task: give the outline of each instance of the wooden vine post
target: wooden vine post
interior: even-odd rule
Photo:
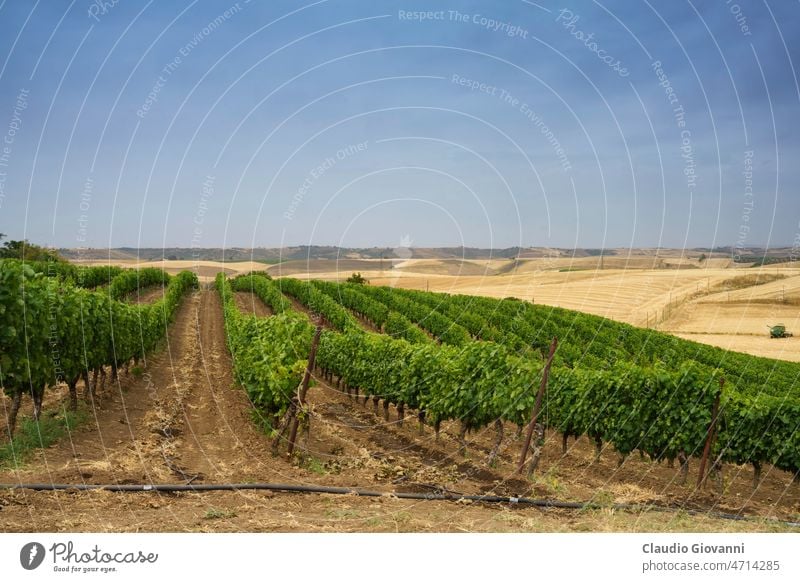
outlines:
[[[529,424],[528,424],[526,436],[523,445],[517,467],[517,474],[521,474],[523,470],[527,456],[532,440],[534,431],[541,409],[543,397],[549,377],[549,372],[558,342],[557,337],[554,337],[550,346],[549,353],[543,371],[542,378]]]
[[[298,391],[298,395],[293,399],[290,405],[291,415],[289,420],[290,424],[290,430],[287,451],[287,455],[291,456],[294,450],[298,428],[300,420],[297,413],[304,407],[312,373],[314,369],[317,351],[323,327],[321,317],[317,324],[309,355],[308,361],[304,376]]]
[[[705,443],[700,465],[697,483],[696,487],[699,489],[704,483],[707,476],[706,469],[713,442],[716,435],[716,427],[718,419],[719,408],[722,391],[725,382],[725,378],[720,378],[720,388],[715,399],[712,410],[711,420],[708,429]]]

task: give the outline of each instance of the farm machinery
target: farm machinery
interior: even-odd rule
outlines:
[[[770,338],[774,339],[781,338],[786,338],[794,336],[792,333],[786,331],[786,328],[784,324],[776,324],[771,326],[768,325],[770,332]]]

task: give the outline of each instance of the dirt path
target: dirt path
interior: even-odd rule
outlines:
[[[351,310],[348,310],[349,312],[356,320],[365,331],[372,333],[381,334],[382,330],[376,327],[372,321],[365,317],[361,316],[357,314]]]
[[[238,308],[242,313],[254,315],[260,317],[268,317],[273,315],[273,311],[257,296],[251,292],[234,292],[234,299]]]
[[[259,461],[270,441],[257,431],[250,417],[251,406],[244,391],[235,386],[225,341],[222,311],[218,293],[208,290],[203,290],[187,298],[179,308],[163,349],[149,358],[140,377],[121,374],[118,384],[111,383],[88,413],[91,419],[50,449],[38,452],[36,458],[17,471],[0,474],[2,482],[62,482],[73,483],[178,482],[194,477],[196,481],[226,481],[256,472],[263,475],[272,472]]]
[[[298,300],[294,297],[286,293],[283,294],[285,298],[290,301],[293,310],[306,315],[312,323],[315,321],[315,317],[313,313]],[[326,329],[335,331],[334,329],[324,317],[323,319],[323,327]]]
[[[576,501],[613,499],[622,503],[650,503],[703,511],[708,510],[769,516],[792,520],[800,513],[800,484],[793,484],[790,474],[771,468],[756,491],[752,490],[752,469],[748,466],[725,465],[726,494],[720,496],[711,491],[694,492],[698,459],[691,459],[687,485],[680,484],[677,468],[632,454],[619,466],[619,457],[610,446],[605,446],[600,461],[596,461],[593,443],[588,438],[570,439],[567,456],[562,456],[560,435],[549,431],[537,477],[532,483],[514,475],[521,441],[515,437],[515,427],[507,422],[497,462],[491,468],[485,463],[497,435],[491,427],[467,436],[468,452],[465,458],[458,453],[458,422],[443,423],[440,439],[436,440],[429,425],[419,435],[417,418],[407,410],[404,425],[399,425],[395,408],[390,406],[389,421],[384,420],[382,403],[376,415],[371,399],[364,406],[362,397],[358,402],[322,382],[310,393],[315,420],[309,447],[332,471],[340,471],[357,484],[384,483],[398,491],[430,491],[433,486],[463,493],[535,497]]]
[[[217,292],[203,291],[198,306],[192,313],[189,349],[184,352],[179,383],[186,391],[186,397],[180,401],[180,408],[175,420],[182,425],[183,432],[177,434],[177,438],[168,440],[173,446],[171,452],[187,476],[199,475],[198,481],[228,482],[241,475],[241,470],[247,463],[249,451],[263,450],[268,443],[266,437],[257,433],[249,417],[250,404],[243,390],[236,388],[226,345],[221,301]]]
[[[148,304],[153,303],[164,297],[166,291],[166,287],[159,284],[143,288],[130,294],[125,298],[125,302],[135,304]]]

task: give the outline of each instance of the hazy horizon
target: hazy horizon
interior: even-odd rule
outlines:
[[[305,244],[289,244],[282,246],[245,246],[229,245],[224,247],[220,246],[195,247],[187,246],[139,246],[123,245],[112,247],[50,247],[74,250],[91,248],[96,250],[111,249],[168,249],[173,248],[207,250],[236,249],[265,249],[269,250],[286,248],[309,247],[307,246],[346,249],[370,249],[395,248],[389,244],[371,244],[367,246],[349,246],[345,247],[322,242],[311,245]],[[666,246],[610,247],[570,247],[542,246],[536,245],[519,247],[515,246],[509,247],[485,247],[465,245],[436,244],[427,246],[411,245],[406,248],[431,249],[452,249],[465,248],[485,250],[507,250],[512,248],[535,249],[582,250],[647,250],[651,249],[674,250],[710,250],[710,247],[670,247]],[[743,248],[755,250],[762,250],[793,249],[793,244],[774,244],[768,247],[764,245],[753,244]],[[721,249],[736,248],[732,243],[728,245],[718,245],[713,249]]]

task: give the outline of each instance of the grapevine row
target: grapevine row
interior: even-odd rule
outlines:
[[[293,297],[312,312],[323,316],[330,326],[334,329],[341,332],[358,332],[362,331],[357,319],[335,300],[307,282],[289,278],[277,280],[276,285],[285,293]]]
[[[291,310],[292,306],[291,302],[286,298],[277,286],[271,279],[258,275],[252,274],[235,278],[231,284],[234,291],[250,292],[253,293],[276,314],[281,314]]]
[[[430,337],[407,318],[396,311],[392,311],[384,304],[371,298],[349,285],[338,285],[333,283],[320,281],[311,281],[313,285],[346,308],[367,319],[376,327],[392,337],[404,339],[411,343],[427,343],[431,341]]]
[[[112,279],[109,288],[109,293],[112,299],[123,300],[130,295],[145,288],[158,285],[165,286],[169,283],[170,277],[166,272],[161,269],[149,267],[151,268],[134,269],[122,271]]]
[[[184,294],[197,285],[197,277],[192,273],[184,272],[172,278],[163,298],[149,305],[131,305],[112,299],[107,292],[88,290],[76,287],[67,281],[38,274],[30,266],[14,260],[0,261],[0,379],[3,389],[13,399],[8,432],[13,433],[23,393],[31,394],[34,404],[34,418],[38,420],[41,411],[45,388],[64,382],[69,386],[72,409],[77,407],[77,383],[82,377],[87,388],[87,397],[93,397],[99,372],[105,379],[105,367],[110,367],[115,378],[119,367],[138,361],[160,341]]]
[[[402,315],[412,322],[429,332],[444,344],[455,346],[463,346],[472,340],[470,333],[462,326],[457,324],[443,314],[413,300],[396,293],[392,289],[385,287],[358,286],[358,291],[366,296],[378,301]]]
[[[518,349],[517,339],[526,345],[545,350],[552,336],[557,335],[561,340],[556,362],[566,365],[580,364],[587,367],[608,367],[619,361],[631,361],[644,367],[661,362],[669,366],[676,367],[687,361],[693,361],[710,373],[717,371],[735,384],[740,392],[755,396],[763,394],[779,397],[800,397],[800,365],[733,352],[679,338],[653,330],[643,329],[597,316],[550,306],[536,305],[511,298],[502,300],[464,295],[450,295],[395,289],[391,292],[428,303],[454,306],[447,309],[450,316],[458,310],[478,316],[506,335],[498,342],[512,349]]]
[[[273,299],[263,299],[279,314],[266,318],[241,313],[235,303],[231,284],[221,272],[216,279],[216,285],[223,302],[225,329],[228,348],[232,356],[234,373],[238,383],[245,389],[251,401],[260,412],[266,415],[273,425],[286,409],[305,369],[313,332],[307,318],[299,315],[288,309],[275,309],[282,303],[266,290],[274,283],[263,278],[240,279],[237,285],[240,289],[249,284],[258,295]],[[263,281],[266,285],[259,284],[259,280]]]
[[[316,363],[328,374],[338,376],[341,382],[388,406],[393,403],[402,417],[407,409],[416,409],[436,426],[443,420],[461,420],[463,432],[478,429],[501,419],[521,426],[528,422],[543,364],[529,352],[523,355],[501,343],[469,341],[457,346],[410,342],[385,335],[365,333],[355,324],[339,324],[322,335]],[[579,357],[566,363],[562,357],[553,368],[542,419],[544,425],[568,436],[584,436],[612,444],[623,455],[637,449],[659,459],[700,456],[710,420],[712,404],[719,391],[719,378],[724,372],[686,358],[677,365],[657,361],[640,365],[623,356],[607,361],[580,353]],[[729,381],[722,396],[720,428],[714,455],[736,463],[767,463],[795,473],[800,465],[800,408],[796,399],[766,395],[752,396]],[[344,305],[362,314],[369,308],[366,302],[358,309],[351,293],[349,300],[333,285],[289,280],[274,282],[306,305],[334,321],[349,322]],[[512,333],[531,338],[531,313],[523,302],[490,300],[472,311],[481,317],[490,309],[499,330],[509,325]],[[401,292],[369,288],[355,290],[368,299]],[[296,319],[306,346],[313,329],[305,317]],[[279,408],[285,408],[292,393],[285,387]],[[288,385],[299,383],[302,363]],[[319,299],[320,289],[327,300],[336,292],[340,302]],[[551,322],[545,328],[556,333],[564,331]],[[437,302],[450,301],[447,296],[435,295]],[[564,324],[561,317],[551,320]]]

